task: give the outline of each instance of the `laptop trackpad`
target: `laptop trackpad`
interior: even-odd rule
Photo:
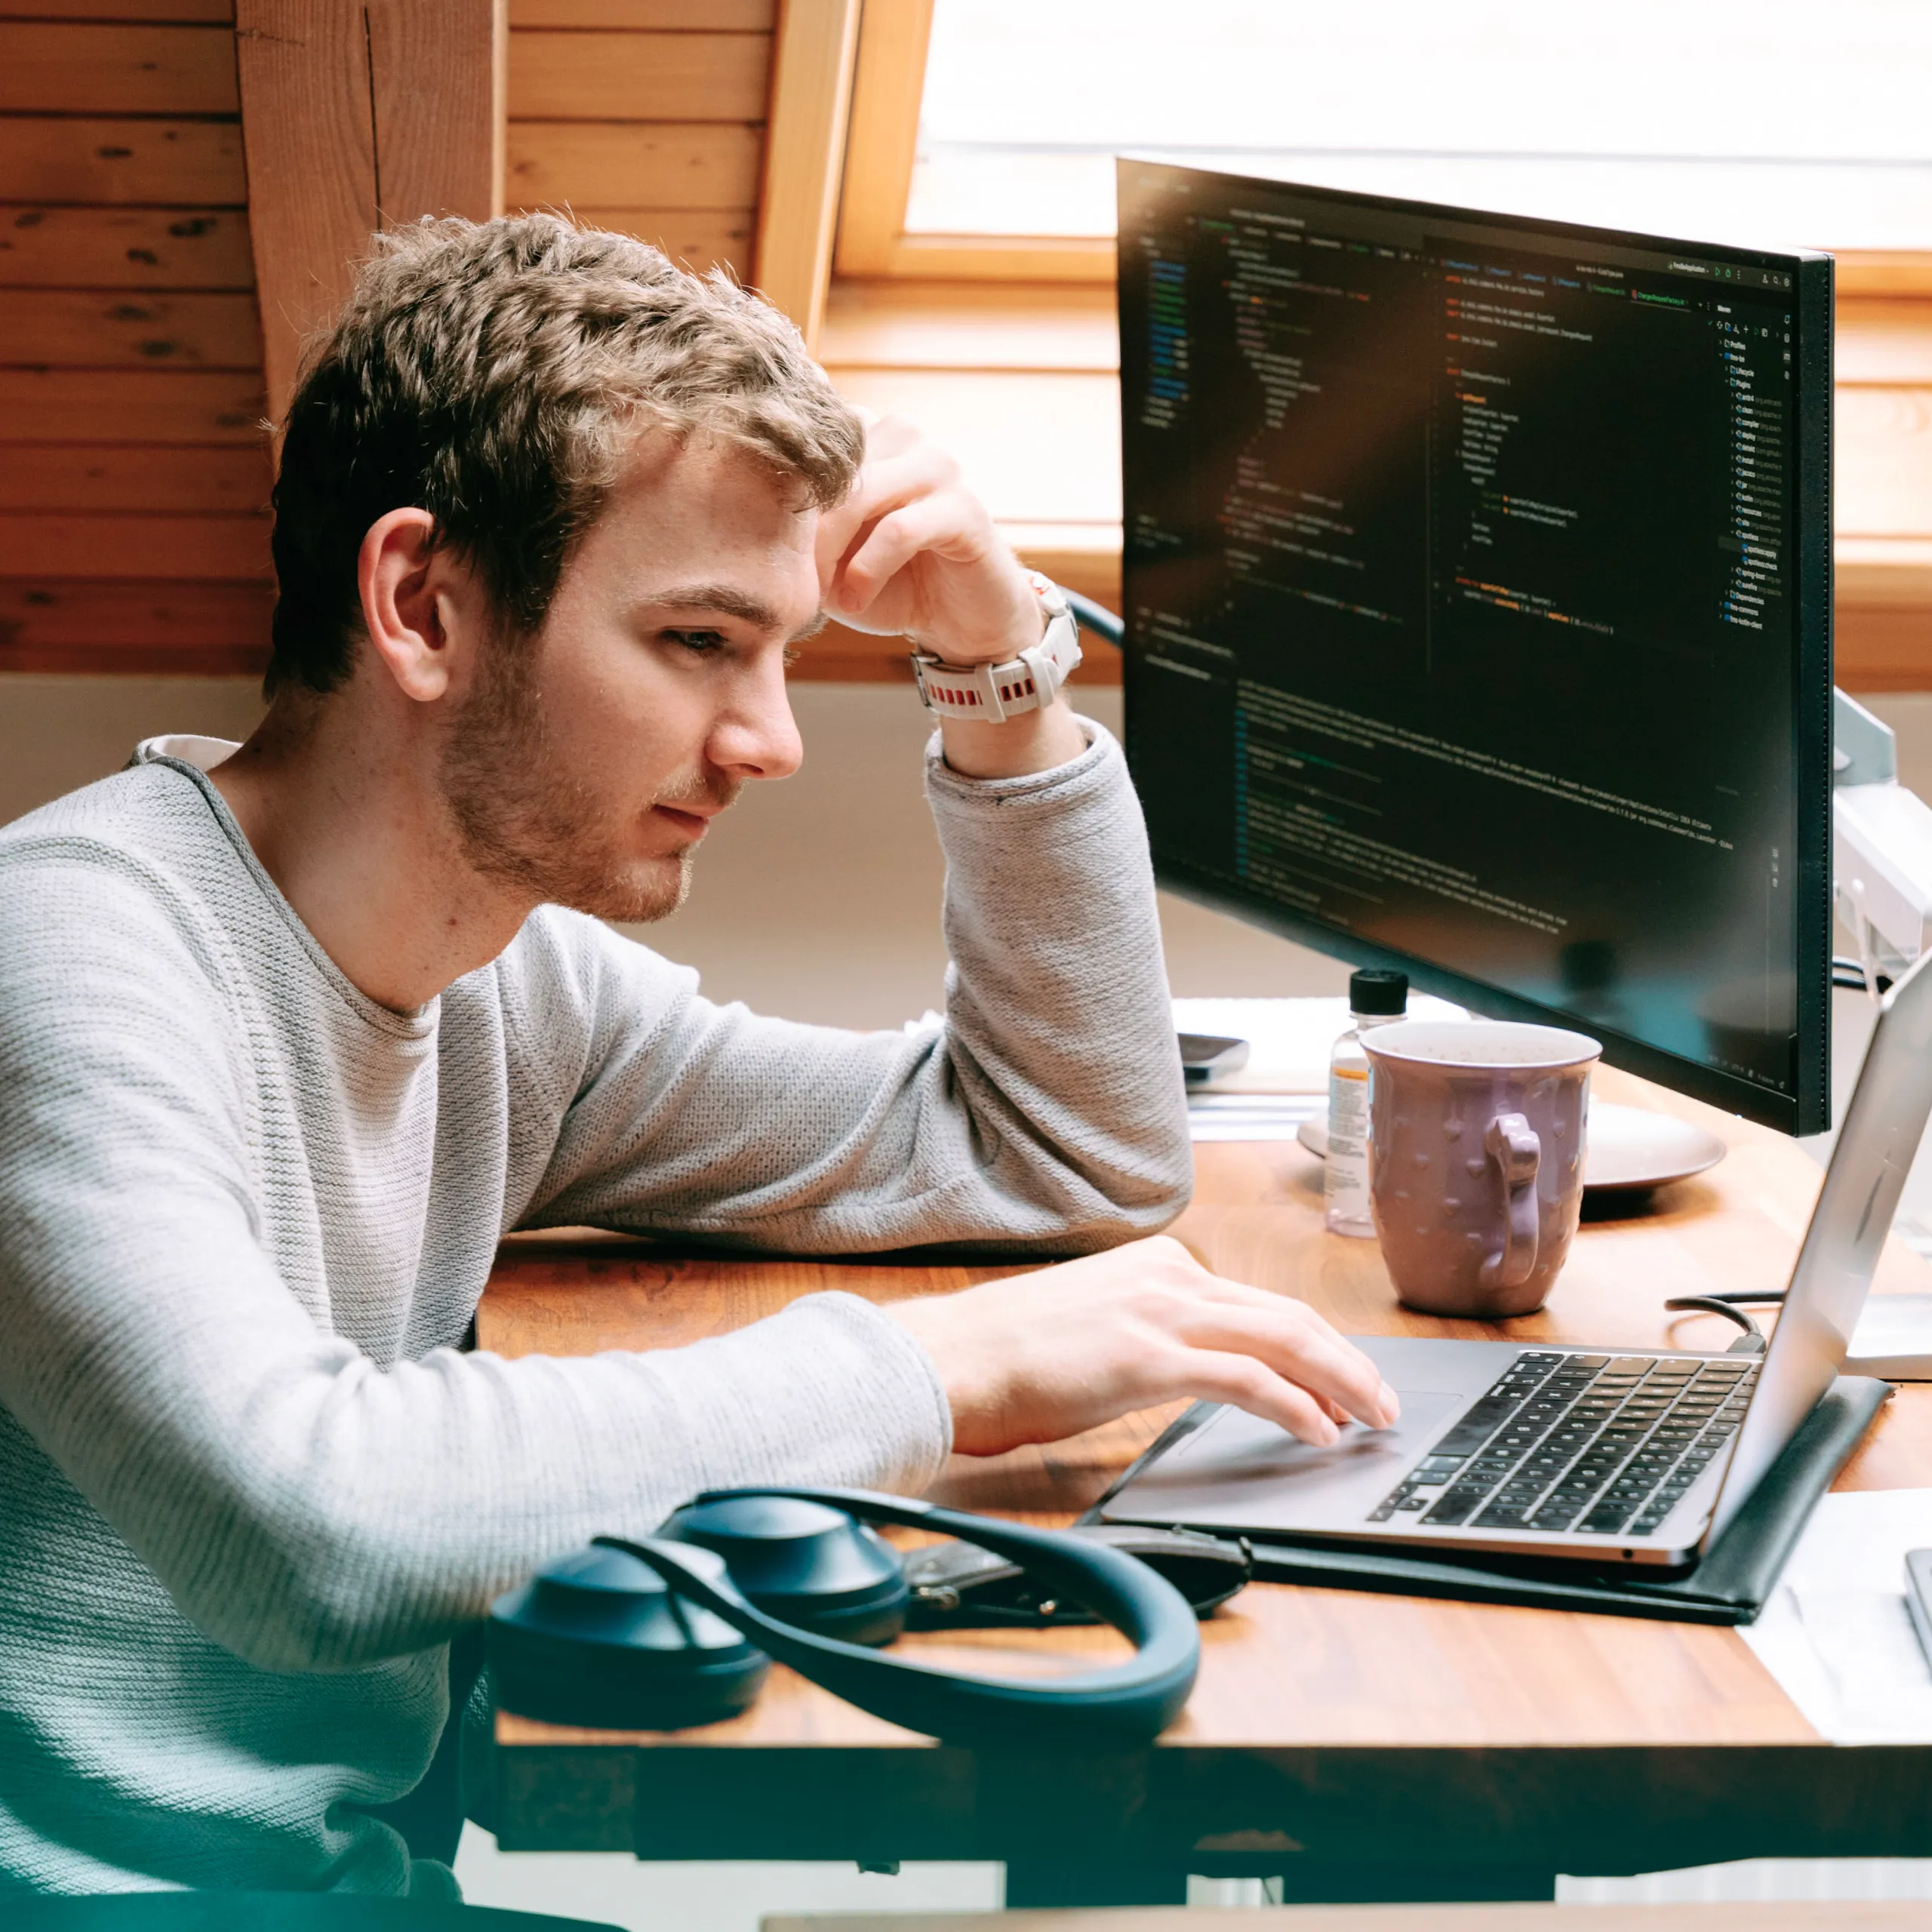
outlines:
[[[1277,1426],[1228,1407],[1183,1441],[1112,1499],[1103,1512],[1107,1519],[1252,1530],[1304,1530],[1357,1525],[1381,1502],[1404,1472],[1470,1401],[1471,1395],[1403,1389],[1401,1419],[1393,1429],[1378,1432],[1349,1424],[1336,1446],[1324,1450],[1303,1444]]]

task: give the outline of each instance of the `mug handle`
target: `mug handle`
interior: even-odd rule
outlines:
[[[1500,1169],[1506,1198],[1503,1246],[1484,1261],[1479,1274],[1485,1287],[1515,1287],[1524,1283],[1537,1263],[1539,1238],[1539,1214],[1535,1184],[1540,1161],[1540,1139],[1521,1112],[1506,1112],[1495,1117],[1484,1134],[1484,1149]]]

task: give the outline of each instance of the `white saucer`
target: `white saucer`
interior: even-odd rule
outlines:
[[[1589,1106],[1585,1186],[1587,1192],[1648,1189],[1694,1176],[1718,1164],[1727,1152],[1725,1144],[1709,1131],[1666,1114],[1599,1101]],[[1327,1155],[1327,1123],[1324,1118],[1304,1120],[1297,1129],[1297,1138],[1303,1147],[1321,1158]]]

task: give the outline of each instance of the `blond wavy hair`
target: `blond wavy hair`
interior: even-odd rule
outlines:
[[[310,346],[287,419],[274,499],[277,598],[267,688],[331,691],[346,678],[361,629],[355,564],[364,534],[377,518],[398,506],[427,509],[438,534],[475,569],[510,635],[539,629],[568,560],[601,510],[634,438],[649,430],[718,437],[743,448],[804,506],[832,506],[851,490],[863,455],[864,432],[784,316],[719,270],[700,278],[640,241],[538,213],[491,221],[429,220],[382,234],[339,319]]]

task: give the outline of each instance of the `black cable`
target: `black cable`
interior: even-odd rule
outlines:
[[[1063,586],[1063,593],[1078,623],[1105,640],[1118,647],[1124,641],[1124,628],[1123,620],[1094,600]]]
[[[1758,1324],[1737,1305],[1743,1302],[1782,1301],[1782,1292],[1765,1295],[1724,1294],[1677,1297],[1667,1299],[1663,1305],[1667,1311],[1718,1314],[1736,1323],[1745,1333],[1726,1352],[1755,1355],[1764,1353],[1767,1340]]]
[[[1837,987],[1862,991],[1869,989],[1863,962],[1846,955],[1835,955],[1832,960],[1833,986]],[[1875,974],[1876,990],[1881,995],[1889,990],[1893,983],[1891,977],[1881,971]]]

